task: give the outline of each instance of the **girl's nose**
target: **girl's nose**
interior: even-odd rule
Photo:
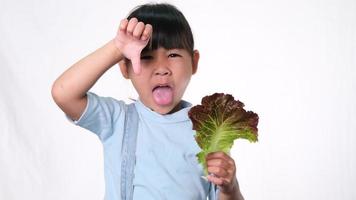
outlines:
[[[160,68],[155,71],[155,75],[159,75],[163,76],[170,75],[171,74],[169,70],[170,69],[164,68]]]
[[[171,75],[171,72],[167,65],[167,63],[160,63],[159,65],[158,63],[154,73],[155,75],[159,75],[164,76]]]

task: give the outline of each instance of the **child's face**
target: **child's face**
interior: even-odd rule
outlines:
[[[136,74],[134,73],[130,63],[127,66],[121,62],[120,67],[124,77],[131,79],[134,86],[139,95],[141,101],[148,107],[160,114],[165,114],[179,110],[179,104],[192,75],[196,72],[199,58],[199,54],[198,51],[194,51],[193,58],[187,50],[181,49],[171,49],[159,48],[156,50],[141,54],[141,74]]]

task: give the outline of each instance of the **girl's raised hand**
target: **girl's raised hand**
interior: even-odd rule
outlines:
[[[130,59],[131,61],[134,73],[139,74],[141,70],[140,61],[141,53],[144,48],[148,43],[149,39],[151,38],[152,32],[152,26],[149,24],[145,24],[142,22],[138,22],[137,18],[132,18],[128,21],[127,19],[123,19],[120,24],[117,34],[115,38],[115,44],[116,46],[126,58]]]

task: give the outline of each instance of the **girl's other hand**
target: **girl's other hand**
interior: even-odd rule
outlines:
[[[208,170],[209,176],[208,174],[207,179],[218,186],[223,193],[228,194],[232,194],[239,190],[237,181],[236,176],[236,166],[234,161],[230,156],[225,153],[221,151],[222,152],[214,152],[207,155],[206,159]]]
[[[139,74],[141,70],[140,62],[140,58],[142,50],[144,49],[152,35],[152,26],[149,24],[145,24],[142,22],[138,22],[137,18],[132,18],[128,21],[127,19],[123,19],[120,24],[117,34],[114,40],[116,46],[123,55],[127,58],[131,60],[132,65],[134,73]]]

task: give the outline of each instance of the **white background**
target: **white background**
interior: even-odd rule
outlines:
[[[201,60],[198,73],[194,76],[184,98],[197,105],[203,96],[217,92],[230,93],[245,103],[246,109],[255,111],[260,115],[259,132],[259,142],[251,144],[245,141],[236,141],[232,151],[232,156],[237,164],[237,175],[241,189],[246,199],[301,200],[356,200],[356,87],[356,0],[293,0],[201,1],[169,1],[182,10],[192,27],[196,42],[196,48],[200,50]],[[102,199],[104,194],[103,163],[101,143],[95,135],[83,129],[70,124],[52,100],[50,93],[52,83],[62,72],[78,60],[101,46],[114,37],[119,21],[127,15],[130,10],[143,1],[55,0],[36,0],[24,1],[0,0],[0,200],[76,200],[80,199],[93,200]],[[122,78],[119,69],[116,65],[102,77],[92,90],[103,96],[111,96],[129,102],[128,97],[137,97],[131,83]]]

